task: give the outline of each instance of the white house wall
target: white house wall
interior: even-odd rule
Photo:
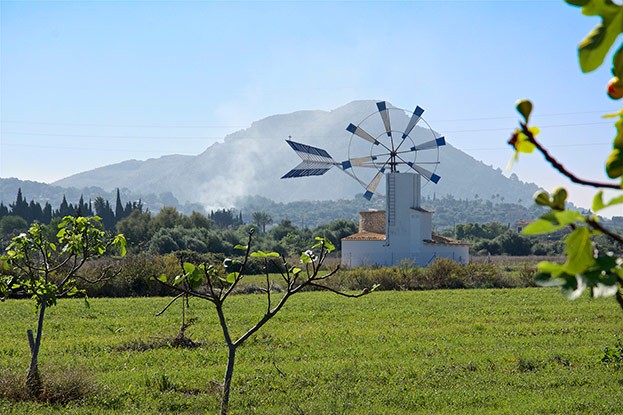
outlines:
[[[469,255],[468,246],[464,245],[451,245],[435,243],[426,243],[418,250],[411,251],[396,249],[391,246],[386,245],[385,241],[358,241],[342,241],[342,265],[351,267],[370,266],[390,266],[399,265],[405,261],[421,267],[427,266],[437,258],[447,258],[453,260],[458,263],[466,264],[469,260]]]

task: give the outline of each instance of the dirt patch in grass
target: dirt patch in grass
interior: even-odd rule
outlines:
[[[117,347],[113,350],[120,351],[144,351],[163,348],[181,348],[190,349],[199,348],[205,344],[201,342],[194,341],[187,337],[178,335],[178,336],[171,338],[165,338],[149,340],[150,341],[139,340]]]
[[[25,374],[9,368],[0,369],[0,398],[13,402],[28,401],[33,401],[52,404],[64,405],[74,401],[78,401],[96,394],[99,388],[97,384],[89,375],[87,371],[82,368],[54,368],[42,370],[43,389],[39,396],[33,396],[28,392],[25,382]]]

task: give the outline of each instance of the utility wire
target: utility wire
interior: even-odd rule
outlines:
[[[95,123],[81,123],[59,122],[33,121],[27,121],[1,120],[0,124],[21,124],[44,125],[73,126],[118,127],[141,128],[210,128],[218,129],[233,128],[245,128],[250,125],[168,125],[146,124],[117,124]],[[489,117],[481,117],[465,118],[449,119],[431,120],[430,122],[438,123],[443,122],[478,121],[511,119],[514,120],[518,117],[506,116],[491,116]],[[550,117],[598,113],[605,114],[617,111],[609,109],[610,110],[597,110],[543,114],[535,114],[534,117]]]
[[[157,136],[117,135],[102,135],[80,134],[65,134],[53,133],[31,132],[10,131],[1,133],[5,135],[48,136],[53,137],[93,138],[98,138],[139,139],[175,140],[179,139],[186,140],[219,140],[225,137],[217,136],[171,136],[167,137]],[[573,123],[546,125],[539,125],[540,129],[582,126],[597,125],[611,125],[612,121],[601,121],[603,122],[580,123]],[[506,131],[511,131],[512,127],[501,127],[497,128],[486,128],[474,129],[452,130],[443,130],[444,134],[475,132]],[[273,140],[283,138],[279,136],[247,137],[235,136],[236,139]],[[307,136],[296,136],[300,139],[304,138],[308,139],[321,138],[325,136]]]

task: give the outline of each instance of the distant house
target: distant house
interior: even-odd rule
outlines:
[[[531,221],[527,220],[518,220],[515,225],[516,232],[519,233],[523,231],[523,229],[531,223]]]

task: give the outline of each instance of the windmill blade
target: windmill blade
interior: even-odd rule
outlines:
[[[354,166],[361,167],[367,167],[375,165],[371,161],[377,160],[377,156],[367,156],[365,157],[353,158],[345,161],[341,163],[342,169],[345,170],[350,168]]]
[[[346,129],[346,130],[375,145],[378,145],[379,143],[376,139],[364,130],[361,128],[351,123]]]
[[[304,160],[297,166],[285,174],[281,179],[290,178],[310,176],[317,176],[322,175],[331,169],[331,167],[334,165],[320,162],[315,162]]]
[[[424,111],[421,107],[417,106],[405,130],[402,135],[402,139],[406,138],[417,124],[421,118],[421,114],[422,115]]]
[[[384,174],[385,169],[383,166],[376,174],[370,183],[367,187],[363,197],[367,199],[367,201],[371,199],[379,183]]]
[[[411,151],[416,151],[423,150],[432,149],[436,148],[440,146],[446,145],[445,139],[446,138],[442,136],[437,138],[413,147],[411,147]]]
[[[387,110],[386,102],[384,101],[383,101],[376,104],[383,121],[384,126],[388,137],[392,138],[391,131],[391,125],[390,120],[389,113]]]
[[[406,163],[414,170],[422,176],[436,184],[438,183],[441,177],[432,172],[421,167],[411,162]]]

